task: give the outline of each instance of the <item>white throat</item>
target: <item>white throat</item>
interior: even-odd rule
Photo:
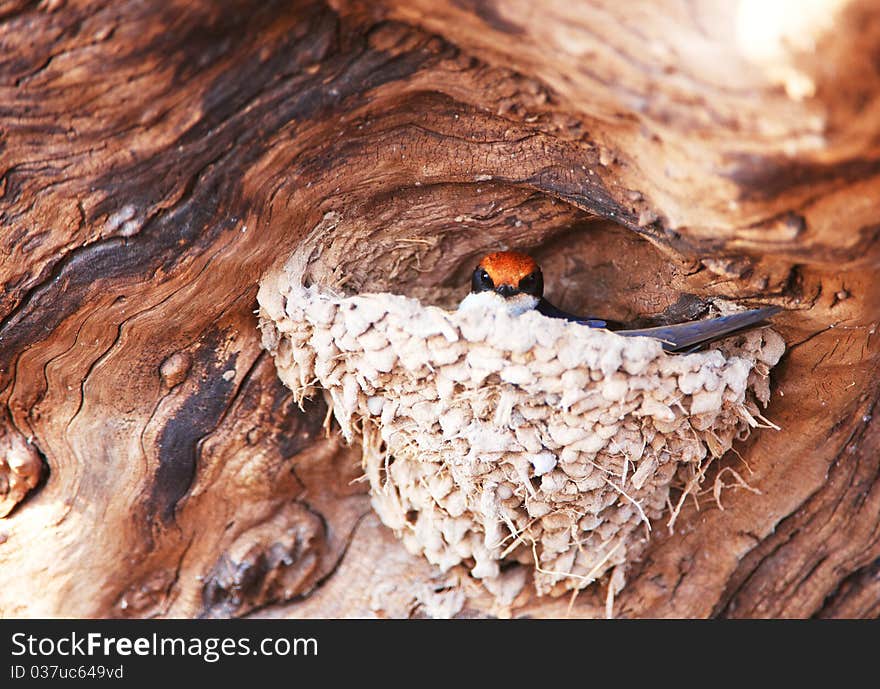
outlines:
[[[516,316],[536,308],[539,302],[538,298],[532,295],[522,293],[506,298],[492,291],[481,292],[468,294],[459,305],[459,310],[463,310],[478,307],[484,308],[488,307],[506,310],[509,315]]]

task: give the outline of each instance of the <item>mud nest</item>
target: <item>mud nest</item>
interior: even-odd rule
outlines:
[[[707,465],[764,422],[758,406],[769,403],[769,371],[785,351],[781,336],[766,327],[733,337],[705,352],[668,356],[657,339],[625,337],[529,312],[514,318],[489,303],[453,312],[398,295],[380,293],[345,296],[315,284],[304,286],[305,257],[297,256],[263,279],[258,295],[263,345],[274,357],[280,379],[302,400],[322,389],[347,440],[360,442],[375,511],[413,553],[419,553],[443,570],[462,564],[491,591],[502,589],[507,562],[520,562],[532,569],[536,590],[543,594],[583,588],[614,569],[613,588],[623,586],[625,567],[643,549],[657,520],[674,518],[684,496],[698,489]]]

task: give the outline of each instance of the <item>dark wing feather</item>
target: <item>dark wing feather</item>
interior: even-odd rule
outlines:
[[[632,330],[621,330],[616,333],[625,336],[645,336],[662,340],[664,350],[673,352],[694,349],[736,332],[757,326],[771,316],[781,311],[780,307],[772,306],[755,309],[720,317],[672,325]]]
[[[542,298],[537,305],[536,310],[543,315],[553,318],[558,318],[577,323],[591,327],[613,330],[621,326],[621,324],[604,319],[595,318],[587,316],[577,316],[566,312],[556,307],[544,298]]]

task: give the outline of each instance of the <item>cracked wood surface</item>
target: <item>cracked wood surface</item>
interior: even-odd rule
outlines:
[[[783,430],[762,430],[720,462],[698,503],[688,503],[672,533],[656,524],[651,546],[614,602],[616,616],[877,617],[880,597],[880,435],[877,419],[880,301],[880,70],[865,55],[880,42],[880,10],[869,0],[827,1],[824,15],[755,25],[753,2],[636,3],[586,2],[253,2],[20,2],[0,9],[0,223],[0,567],[7,575],[0,599],[3,616],[242,616],[604,615],[605,582],[572,600],[540,598],[526,587],[511,606],[500,606],[462,570],[441,574],[407,553],[370,510],[355,448],[343,448],[320,399],[297,408],[260,348],[254,314],[257,280],[333,210],[349,253],[340,267],[351,290],[390,289],[448,306],[460,298],[477,255],[504,245],[531,250],[545,267],[549,296],[561,306],[634,322],[700,315],[712,296],[785,306],[776,321],[789,349],[773,375],[774,397],[766,415]],[[728,466],[759,492],[728,487],[715,503],[711,481]]]

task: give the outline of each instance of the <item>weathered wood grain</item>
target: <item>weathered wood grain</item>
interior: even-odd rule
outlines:
[[[658,3],[409,2],[93,2],[10,3],[0,13],[0,511],[0,568],[9,574],[0,598],[3,616],[457,615],[604,615],[604,584],[572,601],[536,598],[527,588],[512,605],[500,606],[461,571],[442,576],[406,553],[370,512],[356,453],[325,428],[326,408],[320,399],[298,409],[260,348],[254,314],[257,281],[332,210],[341,216],[334,243],[349,290],[391,289],[447,306],[458,301],[478,253],[503,246],[527,248],[539,256],[555,301],[625,320],[697,316],[712,296],[785,306],[777,322],[790,348],[774,375],[775,395],[767,414],[782,430],[760,432],[719,464],[698,504],[688,503],[671,535],[662,528],[613,607],[622,616],[876,616],[880,554],[877,419],[880,299],[880,72],[871,56],[880,42],[880,9],[869,0],[828,1],[825,14],[755,23],[755,2]],[[711,484],[723,467],[733,468],[761,493],[729,487],[715,504]]]

